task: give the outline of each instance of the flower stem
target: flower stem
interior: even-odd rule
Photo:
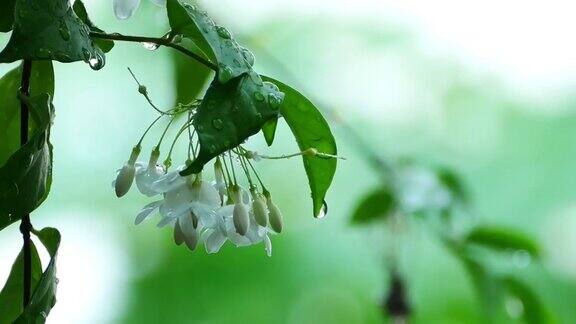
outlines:
[[[25,307],[29,304],[31,296],[31,270],[32,266],[31,249],[31,241],[30,234],[32,227],[29,213],[25,213],[22,217],[20,228],[23,238],[23,262],[24,266],[23,275],[23,306]],[[28,142],[29,114],[28,108],[25,102],[21,100],[20,113],[20,143],[22,147]],[[32,64],[32,60],[24,60],[22,66],[22,73],[20,93],[24,96],[30,96],[30,83]]]
[[[134,36],[122,35],[117,33],[109,34],[97,32],[90,32],[90,37],[100,39],[105,39],[117,41],[122,41],[144,43],[153,43],[158,45],[172,48],[194,59],[212,70],[217,71],[217,66],[213,63],[201,56],[179,45],[172,43],[171,38],[161,38],[138,36]]]

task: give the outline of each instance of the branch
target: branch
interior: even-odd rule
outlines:
[[[30,232],[32,228],[29,212],[23,215],[20,227],[20,230],[23,236],[23,256],[24,260],[23,293],[23,306],[25,307],[29,304],[31,296],[31,245]],[[25,102],[21,99],[20,116],[20,142],[21,146],[25,145],[28,141],[28,129],[29,113],[28,108]],[[30,84],[32,61],[30,60],[24,60],[22,65],[21,92],[22,95],[26,96],[30,96]]]
[[[217,71],[217,67],[215,64],[201,56],[183,47],[172,42],[171,38],[161,38],[138,36],[133,36],[123,35],[116,33],[110,34],[95,32],[90,32],[90,37],[100,39],[104,39],[118,41],[122,41],[144,43],[152,43],[158,45],[172,48],[192,58],[214,71]]]

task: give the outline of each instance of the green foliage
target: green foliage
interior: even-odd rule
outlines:
[[[59,231],[53,228],[45,228],[38,232],[34,232],[49,252],[51,258],[49,263],[35,289],[30,302],[15,322],[16,323],[44,323],[50,311],[55,304],[56,300],[56,289],[58,281],[56,277],[56,259],[61,237]]]
[[[225,84],[220,83],[217,79],[213,81],[197,111],[194,121],[194,126],[198,134],[200,145],[200,151],[197,157],[188,168],[182,171],[182,175],[200,172],[205,164],[216,156],[239,145],[248,137],[260,131],[264,123],[278,115],[281,104],[284,98],[284,94],[278,90],[277,86],[269,82],[263,82],[255,72],[250,73]]]
[[[23,251],[21,251],[17,257],[13,265],[9,276],[3,288],[0,292],[0,320],[0,324],[10,324],[14,322],[23,311],[23,298],[24,270]],[[42,268],[40,259],[35,245],[31,242],[31,286],[32,292],[36,288],[42,275]]]
[[[14,9],[16,0],[2,0],[0,3],[0,32],[7,32],[11,30],[14,22]]]
[[[0,54],[0,62],[13,62],[21,59],[42,60],[54,60],[62,62],[69,62],[82,61],[89,62],[92,69],[99,69],[103,67],[105,62],[104,53],[89,37],[90,28],[75,14],[67,0],[17,0],[15,8],[15,19],[13,32],[7,46]]]
[[[212,71],[200,63],[190,59],[179,53],[173,53],[173,62],[176,81],[176,100],[180,103],[188,103],[200,97],[204,88],[208,81]]]
[[[481,227],[478,227],[471,231],[466,238],[466,243],[472,243],[491,248],[501,250],[525,250],[533,256],[538,256],[540,255],[538,244],[529,237],[512,229],[489,226],[485,226]]]
[[[0,139],[0,166],[4,165],[7,160],[20,146],[20,141],[19,137],[20,129],[20,101],[17,97],[22,76],[22,67],[17,67],[4,75],[0,80]],[[47,93],[53,96],[54,92],[54,76],[52,63],[48,61],[34,62],[32,65],[30,84],[31,93]],[[33,132],[35,128],[34,124],[30,123],[30,131]]]
[[[510,294],[519,299],[522,303],[523,308],[522,319],[529,324],[534,324],[549,323],[550,319],[544,306],[541,302],[540,299],[530,286],[523,282],[513,277],[505,277],[502,281]]]
[[[104,31],[97,27],[92,22],[89,18],[85,7],[82,1],[76,0],[73,5],[73,9],[76,14],[81,20],[82,22],[90,28],[90,31],[95,32],[103,33]],[[93,41],[104,53],[108,53],[114,46],[114,42],[110,40],[101,39],[97,39]]]
[[[25,98],[36,127],[35,131],[26,144],[16,151],[0,169],[0,185],[2,189],[0,197],[0,230],[17,220],[21,219],[22,215],[30,212],[37,208],[47,197],[52,180],[52,146],[49,141],[50,127],[53,114],[53,108],[51,104],[51,98],[49,94],[42,94],[29,98]]]
[[[283,103],[281,107],[281,113],[291,130],[297,141],[299,148],[303,151],[313,147],[322,153],[333,155],[337,155],[337,150],[336,143],[328,124],[320,112],[310,100],[294,89],[283,83],[268,77],[262,77],[266,81],[274,82],[285,95]],[[322,158],[315,156],[310,156],[304,155],[303,159],[311,191],[313,202],[313,212],[315,216],[319,215],[321,211],[327,191],[331,184],[336,170],[337,160],[333,158]]]
[[[396,207],[396,201],[393,192],[386,187],[376,189],[364,196],[356,207],[352,217],[352,223],[357,224],[365,224],[373,221],[385,219],[393,213]]]
[[[251,71],[254,60],[252,53],[248,50],[240,46],[232,37],[229,31],[224,27],[215,25],[213,20],[208,16],[206,12],[198,10],[196,7],[186,2],[177,0],[168,0],[167,3],[169,22],[173,32],[182,35],[186,38],[191,39],[217,66],[217,78],[222,83],[226,83],[233,79]]]
[[[275,137],[276,127],[277,129],[278,118],[273,118],[269,120],[262,126],[262,131],[266,141],[267,145],[270,146],[272,145]]]
[[[466,203],[468,202],[468,196],[465,187],[461,181],[458,175],[451,170],[446,168],[442,168],[437,171],[437,176],[440,181],[452,194],[454,199],[461,202]]]

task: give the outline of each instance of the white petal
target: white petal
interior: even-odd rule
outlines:
[[[161,228],[166,226],[167,225],[174,222],[175,220],[175,218],[171,218],[163,217],[159,223],[158,222],[157,227]]]
[[[175,189],[180,186],[184,185],[186,182],[186,178],[179,175],[179,171],[172,171],[160,177],[150,185],[150,189],[160,192],[167,192]]]
[[[201,184],[200,190],[200,194],[199,198],[200,202],[204,203],[204,204],[216,207],[220,206],[221,202],[220,201],[220,197],[219,193],[209,182],[203,181]]]
[[[174,240],[177,245],[181,245],[184,241],[184,235],[179,224],[179,223],[178,219],[175,224],[174,233]]]
[[[217,230],[213,230],[208,236],[205,242],[205,246],[207,253],[217,253],[226,241],[226,236],[224,236],[221,232]]]
[[[151,203],[145,206],[136,217],[135,221],[135,225],[137,225],[144,221],[145,219],[149,217],[149,215],[161,205],[162,201],[163,200],[159,200]]]
[[[272,256],[272,244],[270,238],[266,235],[264,239],[264,243],[267,256],[270,257]]]
[[[115,14],[118,19],[122,20],[130,18],[138,7],[140,3],[140,0],[114,0],[113,5]]]
[[[136,183],[139,191],[143,194],[150,197],[156,195],[163,193],[163,191],[157,190],[157,187],[153,185],[160,177],[164,175],[164,169],[159,166],[153,166],[152,168],[138,169],[137,166],[136,177]]]
[[[194,250],[198,242],[199,236],[197,229],[193,227],[192,215],[188,213],[178,219],[182,232],[184,235],[184,239],[186,244],[190,250]]]

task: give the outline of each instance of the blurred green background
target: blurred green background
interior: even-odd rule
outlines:
[[[325,107],[330,107],[355,128],[386,158],[412,157],[424,162],[448,165],[462,174],[472,196],[475,223],[509,225],[537,238],[544,248],[544,259],[515,272],[528,280],[559,323],[572,323],[576,317],[576,174],[576,47],[570,39],[575,23],[566,15],[575,5],[560,1],[459,3],[452,1],[413,2],[351,1],[226,1],[201,1],[217,22],[230,28],[240,42],[255,51],[258,70],[291,84]],[[47,323],[380,323],[380,303],[388,288],[388,276],[384,269],[385,230],[378,228],[357,228],[349,226],[349,216],[358,199],[379,181],[336,120],[331,122],[343,157],[328,198],[329,215],[321,221],[313,218],[306,179],[300,160],[264,161],[258,165],[285,217],[285,232],[273,238],[273,258],[267,258],[262,245],[234,249],[228,242],[219,254],[207,255],[202,248],[195,252],[173,245],[170,229],[157,230],[154,221],[135,227],[132,220],[147,201],[133,190],[124,200],[115,199],[110,183],[142,132],[155,115],[140,95],[125,67],[132,67],[157,104],[166,108],[176,102],[174,56],[168,48],[151,52],[134,43],[117,43],[102,71],[94,72],[85,64],[56,64],[56,118],[52,136],[55,152],[54,182],[49,200],[32,216],[35,227],[52,226],[60,229],[63,237],[59,261],[58,302]],[[413,323],[481,323],[481,306],[464,268],[421,226],[415,224],[402,235],[401,268],[407,279],[409,297],[414,309]],[[168,30],[165,11],[146,1],[129,21],[115,21],[109,1],[85,1],[93,21],[109,32],[158,36]],[[17,224],[0,233],[0,279],[4,280],[21,244]],[[273,155],[298,151],[286,126],[281,121],[275,145],[269,150],[259,134],[249,142],[250,148]],[[159,134],[155,132],[145,143],[144,159]],[[14,65],[0,65],[2,75]],[[5,45],[8,35],[0,35],[0,44]]]

